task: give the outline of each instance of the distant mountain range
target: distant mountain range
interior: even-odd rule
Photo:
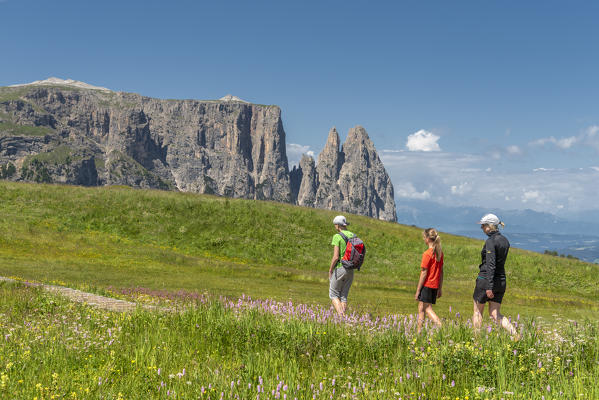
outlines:
[[[434,227],[444,232],[482,239],[487,238],[480,229],[478,223],[481,216],[489,212],[495,213],[507,225],[504,231],[513,246],[542,253],[546,250],[555,251],[562,255],[571,255],[585,261],[599,263],[599,226],[592,221],[599,221],[599,210],[594,210],[576,213],[571,213],[569,218],[528,209],[518,210],[489,209],[480,207],[460,207],[446,206],[432,201],[410,200],[402,199],[397,201],[397,214],[399,223],[421,227]]]

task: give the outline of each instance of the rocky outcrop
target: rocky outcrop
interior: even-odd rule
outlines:
[[[16,87],[0,88],[0,179],[85,185],[120,185],[213,194],[232,197],[290,202],[305,206],[340,210],[395,221],[395,209],[392,185],[365,130],[359,127],[352,129],[341,151],[339,136],[334,128],[330,131],[328,140],[316,164],[312,157],[304,156],[299,166],[289,171],[280,109],[276,106],[255,105],[229,95],[218,101],[166,100],[144,97],[137,94],[114,92],[80,82],[54,79]]]
[[[316,207],[316,194],[318,186],[318,177],[315,165],[314,159],[308,155],[304,154],[301,159],[299,164],[299,168],[294,168],[290,173],[292,184],[291,188],[296,204],[303,206],[312,207]]]
[[[0,89],[0,165],[14,165],[17,171],[10,179],[90,185],[128,185],[145,188],[173,189],[226,196],[289,202],[291,198],[284,132],[279,107],[251,104],[231,98],[221,101],[165,100],[143,97],[136,94],[120,93],[69,86],[53,86],[46,84]],[[70,162],[68,167],[60,167],[66,161]]]
[[[393,185],[377,153],[375,148],[364,127],[358,126],[350,130],[341,152],[344,156],[344,161],[339,173],[339,183],[342,199],[342,209],[354,213],[365,213],[382,220],[396,220],[396,212]]]
[[[324,148],[318,157],[315,177],[310,166],[315,163],[312,158],[304,155],[297,173],[302,173],[301,183],[297,192],[292,194],[297,197],[297,204],[302,205],[337,210],[370,216],[380,219],[392,221],[396,221],[396,213],[393,186],[389,177],[365,129],[360,126],[350,129],[346,140],[341,149],[339,147],[340,142],[338,133],[334,127],[330,132]]]
[[[343,154],[339,151],[340,139],[337,130],[333,127],[329,132],[327,141],[324,148],[318,157],[316,169],[318,177],[318,181],[314,206],[318,208],[335,209],[341,209],[341,195],[338,183],[340,168],[343,163]]]

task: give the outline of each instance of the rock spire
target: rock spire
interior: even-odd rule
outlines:
[[[335,127],[331,129],[323,151],[319,154],[316,166],[316,177],[307,173],[302,176],[301,184],[297,193],[298,204],[320,208],[331,209],[365,215],[384,220],[396,221],[396,213],[393,186],[372,142],[364,128],[359,125],[349,130],[348,137],[340,150],[339,146],[340,142],[338,133]],[[309,166],[314,160],[304,154],[301,162],[305,167],[300,166],[301,171],[310,170]],[[315,187],[315,202],[310,201]]]

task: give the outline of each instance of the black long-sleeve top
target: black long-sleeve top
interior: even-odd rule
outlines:
[[[494,231],[489,234],[481,253],[481,263],[479,266],[480,271],[478,277],[486,282],[486,290],[493,290],[494,286],[499,286],[501,282],[505,283],[506,278],[505,271],[505,263],[510,246],[509,241],[498,231]]]

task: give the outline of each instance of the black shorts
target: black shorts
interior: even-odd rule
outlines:
[[[487,297],[486,292],[486,283],[483,279],[477,278],[476,280],[476,284],[473,295],[473,299],[478,303],[483,304],[489,301],[501,303],[505,293],[506,289],[506,285],[505,281],[498,282],[494,282],[494,286],[493,293],[494,297],[491,299]]]
[[[432,304],[436,304],[436,301],[438,289],[428,288],[430,287],[423,286],[419,294],[418,299],[420,301],[426,303]]]

